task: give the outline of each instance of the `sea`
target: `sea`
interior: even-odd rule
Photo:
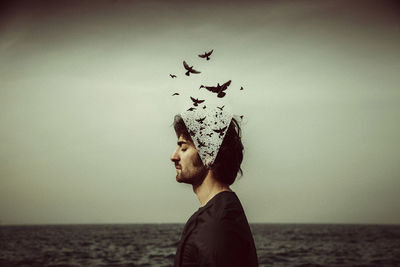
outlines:
[[[176,250],[184,224],[97,224],[93,225],[44,225],[0,226],[0,267],[15,266],[162,266],[172,266]],[[400,225],[357,225],[335,224],[250,224],[255,242],[260,266],[400,266]]]

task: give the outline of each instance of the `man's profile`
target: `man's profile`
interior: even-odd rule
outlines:
[[[251,267],[258,266],[256,250],[250,228],[242,206],[237,196],[229,187],[234,183],[238,172],[243,173],[240,167],[243,157],[243,146],[241,140],[241,129],[236,119],[232,118],[226,132],[221,144],[217,151],[206,152],[210,154],[215,153],[216,157],[212,164],[204,164],[195,143],[202,144],[201,140],[192,140],[192,129],[188,129],[182,116],[176,115],[174,121],[174,127],[178,140],[176,149],[171,156],[177,172],[176,178],[177,182],[191,185],[201,204],[200,208],[190,217],[185,226],[176,253],[174,266],[215,266],[221,267],[228,266],[232,267],[239,266]],[[202,125],[198,128],[201,132]]]

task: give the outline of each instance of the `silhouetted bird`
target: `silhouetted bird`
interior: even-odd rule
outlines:
[[[212,157],[213,157],[214,153],[214,151],[210,151],[212,152],[204,152],[207,154]]]
[[[192,107],[187,110],[188,111],[193,111],[197,109]]]
[[[226,94],[226,93],[222,91],[224,91],[228,88],[231,83],[231,80],[228,81],[222,85],[221,84],[221,89],[218,93],[217,97],[221,98],[225,96]]]
[[[222,111],[224,107],[225,106],[219,107],[218,106],[216,107]]]
[[[202,124],[206,117],[198,119],[195,120],[200,123],[201,124]]]
[[[204,144],[206,143],[201,142],[197,137],[198,147],[199,148],[207,146]]]
[[[185,74],[185,75],[190,76],[190,72],[191,73],[195,74],[202,73],[198,71],[194,69],[193,70],[193,66],[190,67],[184,60],[183,62],[184,68],[188,71]]]
[[[194,107],[195,106],[199,106],[197,105],[200,104],[204,102],[206,100],[202,100],[196,99],[192,97],[190,97],[193,102]]]
[[[179,93],[175,93],[171,96],[179,95]]]
[[[211,137],[213,134],[214,133],[205,134],[208,136]]]
[[[242,120],[244,116],[242,115],[240,115],[240,117]]]
[[[240,90],[241,90],[245,89],[241,86]]]
[[[206,107],[206,105],[204,105],[203,108],[204,110]]]
[[[220,137],[223,135],[225,130],[226,130],[227,126],[223,127],[225,128],[216,129],[218,130],[214,129],[212,130],[217,133],[218,133]]]
[[[173,74],[170,74],[171,79],[172,78],[176,78],[177,76]]]
[[[214,93],[217,93],[217,97],[221,98],[225,96],[226,94],[226,93],[222,91],[224,91],[228,88],[231,83],[231,80],[230,80],[225,83],[221,85],[218,82],[217,86],[207,86],[201,85],[199,89],[204,88],[205,88],[210,91]]]
[[[205,59],[210,60],[210,57],[208,57],[212,54],[213,50],[212,50],[208,52],[203,53],[205,54],[199,55],[198,56],[202,58],[207,58]]]

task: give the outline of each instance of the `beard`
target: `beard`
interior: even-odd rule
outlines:
[[[202,161],[198,154],[196,158],[197,159],[195,159],[191,168],[187,169],[184,171],[181,169],[180,173],[177,174],[176,179],[179,183],[183,183],[190,184],[194,186],[197,186],[201,184],[204,180],[208,172],[208,169],[204,166]]]

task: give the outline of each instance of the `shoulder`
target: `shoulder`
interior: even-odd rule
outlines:
[[[214,205],[210,209],[210,213],[214,214],[214,219],[219,222],[230,222],[232,223],[237,221],[244,216],[244,211],[239,199],[235,193],[226,191],[222,192],[215,196]]]
[[[212,199],[213,202],[211,206],[204,210],[197,218],[197,223],[198,233],[205,239],[214,241],[216,240],[223,241],[233,237],[240,233],[243,225],[248,225],[242,206],[238,198],[234,192],[221,192]]]

